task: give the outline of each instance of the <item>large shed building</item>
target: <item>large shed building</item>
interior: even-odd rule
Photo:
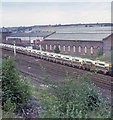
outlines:
[[[110,35],[109,33],[55,33],[45,38],[44,43],[42,45],[44,49],[44,50],[48,51],[53,52],[56,46],[58,46],[60,51],[60,53],[64,54],[68,54],[82,56],[89,56],[96,57],[99,51],[102,51],[103,53],[103,49],[105,51],[103,47],[104,47],[106,43],[103,46],[103,39]]]
[[[103,40],[103,52],[104,54],[111,50],[113,50],[113,33],[111,34],[105,38]]]

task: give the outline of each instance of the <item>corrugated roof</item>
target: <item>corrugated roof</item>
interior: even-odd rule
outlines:
[[[56,30],[56,33],[111,33],[112,32],[113,34],[113,30],[110,26],[108,27],[89,27],[79,26],[77,27],[72,26],[68,27],[63,27],[59,29]]]
[[[28,33],[14,33],[10,34],[10,37],[44,37],[48,36],[52,34],[52,32],[32,32]]]
[[[101,41],[105,38],[111,34],[108,33],[55,33],[45,38],[45,40],[73,40],[88,41]]]

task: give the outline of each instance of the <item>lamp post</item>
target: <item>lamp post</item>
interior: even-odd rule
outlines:
[[[14,43],[14,56],[16,56],[16,51],[15,40]]]

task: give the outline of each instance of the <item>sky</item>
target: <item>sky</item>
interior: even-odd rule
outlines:
[[[111,22],[111,1],[109,0],[98,0],[98,2],[93,2],[94,0],[89,2],[89,0],[80,0],[79,1],[75,0],[33,0],[30,2],[31,0],[16,0],[16,2],[13,0],[2,0],[0,7],[0,27],[2,26],[6,27],[21,26],[43,25],[47,25],[52,24],[52,25],[59,24],[67,24],[86,23],[99,23],[103,22],[104,23]]]

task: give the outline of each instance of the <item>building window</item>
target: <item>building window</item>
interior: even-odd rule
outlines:
[[[79,46],[79,51],[81,54],[81,46]]]
[[[76,52],[76,48],[77,47],[73,46],[73,52]]]
[[[59,44],[59,46],[59,51],[61,48]]]
[[[65,51],[65,46],[63,46],[63,50]]]
[[[56,47],[56,45],[54,45],[54,50]]]
[[[93,54],[94,50],[93,51],[93,47],[91,47],[91,54]]]
[[[46,45],[46,51],[47,49],[47,43]]]
[[[84,49],[85,53],[87,53],[87,49],[86,45]]]
[[[52,50],[52,45],[50,45],[50,50]]]
[[[68,51],[70,51],[70,46],[68,46]]]

